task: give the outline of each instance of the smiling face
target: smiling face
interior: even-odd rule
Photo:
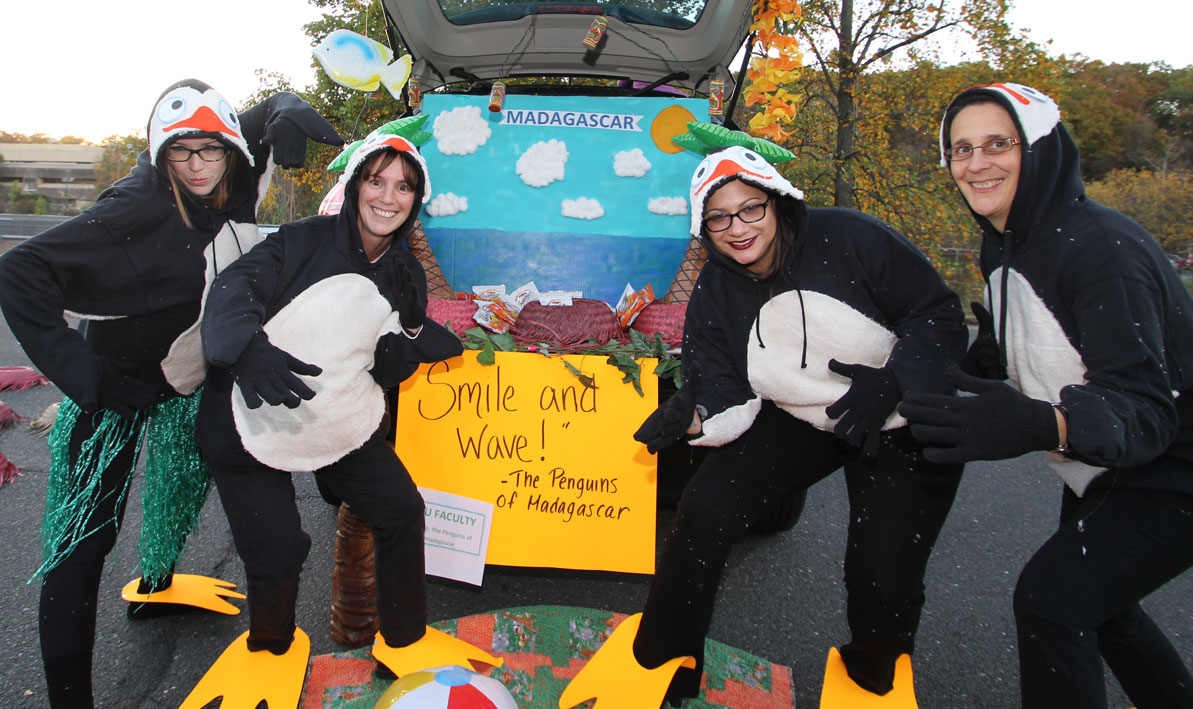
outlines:
[[[1006,152],[991,156],[976,148],[968,160],[950,160],[949,165],[951,175],[972,210],[978,214],[986,217],[999,232],[1004,230],[1016,192],[1022,161],[1022,148],[1017,146]],[[1015,123],[1005,109],[995,103],[980,103],[965,107],[954,118],[950,127],[950,146],[966,144],[978,146],[999,138],[1020,138]]]
[[[722,231],[705,231],[708,237],[721,253],[747,268],[753,275],[766,276],[774,259],[773,245],[777,234],[777,222],[773,203],[765,207],[765,216],[753,223],[744,223],[739,216],[732,218],[729,227]],[[717,189],[708,199],[704,213],[704,220],[721,215],[733,214],[767,202],[772,196],[764,191],[735,178]]]
[[[225,151],[223,158],[214,162],[206,162],[197,154],[192,152],[184,162],[167,161],[167,164],[176,181],[197,197],[206,198],[216,189],[228,168],[229,158]],[[191,150],[199,150],[207,146],[223,147],[219,140],[211,138],[181,138],[172,142],[171,146],[179,146]]]
[[[375,172],[377,163],[371,160],[362,167],[362,173],[358,183],[357,222],[360,233],[367,246],[369,240],[386,240],[408,219],[414,206],[417,188],[413,168],[408,168],[406,161],[399,156],[394,156],[384,168]]]

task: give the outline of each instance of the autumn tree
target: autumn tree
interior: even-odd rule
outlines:
[[[379,125],[407,114],[406,103],[394,99],[383,86],[369,93],[344,88],[332,81],[322,69],[318,67],[314,85],[297,91],[285,77],[275,72],[258,72],[259,88],[241,108],[246,108],[278,91],[293,91],[301,96],[332,124],[343,139],[349,142],[362,138]],[[333,184],[337,176],[325,170],[341,149],[309,141],[305,168],[275,171],[271,187],[264,198],[258,218],[261,223],[278,223],[315,214],[322,197]],[[311,4],[323,10],[323,17],[303,27],[313,47],[335,29],[348,29],[392,47],[391,39],[386,32],[386,20],[380,0],[311,0]],[[399,44],[394,50],[395,57],[406,52]]]
[[[1168,253],[1187,254],[1193,252],[1193,172],[1185,170],[1172,170],[1166,174],[1150,170],[1119,169],[1109,173],[1101,180],[1086,185],[1086,193],[1091,199],[1118,210],[1138,221],[1160,244]]]
[[[1000,65],[1020,67],[1047,60],[1045,53],[1008,25],[1006,0],[966,0],[954,3],[938,3],[931,0],[807,0],[801,3],[803,17],[789,29],[799,39],[810,71],[802,72],[795,90],[817,114],[831,117],[831,141],[815,147],[831,156],[833,205],[854,208],[860,158],[866,154],[858,142],[860,124],[866,111],[881,110],[887,107],[866,94],[864,83],[866,74],[891,67],[897,59],[912,63],[939,60],[939,44],[933,43],[947,33],[967,35],[977,48],[978,56]]]
[[[1064,76],[1064,100],[1062,104],[1066,124],[1081,149],[1083,178],[1088,181],[1096,180],[1114,170],[1129,168],[1144,168],[1157,161],[1162,161],[1166,143],[1165,134],[1148,111],[1153,99],[1167,88],[1168,77],[1154,66],[1143,64],[1105,64],[1099,61],[1079,60],[1070,63]]]
[[[54,142],[52,137],[43,133],[35,133],[31,135],[26,135],[18,132],[0,131],[0,143],[20,143],[43,144]]]
[[[145,136],[140,134],[131,134],[123,136],[113,135],[100,142],[105,151],[95,169],[95,182],[97,195],[117,180],[128,174],[136,163],[137,156],[148,147],[148,142]]]

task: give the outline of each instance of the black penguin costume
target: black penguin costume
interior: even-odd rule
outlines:
[[[253,216],[277,158],[285,165],[301,164],[307,137],[333,144],[342,142],[328,123],[295,94],[278,94],[238,115],[219,94],[202,82],[187,79],[168,88],[156,103],[147,128],[151,149],[141,154],[130,174],[102,193],[95,204],[79,216],[22,243],[0,257],[0,308],[29,358],[66,394],[50,444],[53,452],[47,506],[41,611],[42,648],[52,706],[90,706],[95,604],[104,559],[114,544],[142,432],[149,426],[149,459],[145,492],[146,520],[157,519],[156,530],[143,532],[142,543],[156,545],[156,554],[141,555],[148,589],[170,586],[173,563],[202,502],[209,480],[189,433],[205,368],[198,328],[202,301],[215,274],[261,240]],[[221,207],[172,187],[163,153],[177,138],[215,137],[229,149],[225,179],[232,181],[226,202]],[[84,319],[85,327],[71,329],[63,313]],[[163,436],[154,436],[158,418],[170,419]]]
[[[453,332],[424,317],[427,298],[424,270],[402,243],[430,189],[425,163],[409,139],[377,130],[357,146],[343,178],[347,185],[343,207],[337,215],[313,217],[286,225],[219,276],[208,301],[203,323],[204,344],[213,369],[199,416],[197,438],[210,464],[248,580],[250,627],[246,637],[228,649],[247,668],[262,660],[262,649],[280,655],[303,652],[302,636],[294,621],[299,575],[312,542],[301,528],[291,475],[312,471],[321,486],[346,503],[373,527],[381,647],[414,646],[427,635],[423,543],[424,505],[417,488],[385,436],[388,429],[384,392],[412,374],[419,364],[459,356],[464,348]],[[385,149],[400,153],[395,162],[419,169],[421,182],[411,210],[383,253],[370,262],[358,225],[358,174],[367,157]],[[281,350],[291,372],[303,375],[287,401],[264,405],[246,388],[254,377],[245,368],[260,351]],[[203,701],[231,689],[213,685],[195,688]],[[419,305],[406,312],[401,293],[414,287]],[[301,670],[289,684],[301,688]],[[251,691],[251,672],[241,672]]]
[[[695,171],[691,187],[692,232],[704,240],[710,254],[687,308],[682,357],[687,389],[698,370],[700,383],[695,401],[702,429],[688,442],[714,447],[686,489],[658,568],[633,646],[636,663],[650,669],[676,657],[693,656],[699,661],[695,671],[680,668],[667,695],[672,698],[697,696],[703,650],[721,574],[731,548],[773,507],[843,466],[850,495],[849,545],[844,564],[852,641],[841,649],[850,678],[866,689],[881,694],[892,690],[897,656],[912,652],[924,595],[923,578],[931,548],[950,508],[962,468],[925,462],[895,410],[901,391],[949,392],[942,371],[963,354],[967,335],[957,297],[905,237],[883,223],[850,209],[807,209],[800,192],[754,151],[740,146],[710,153]],[[762,277],[720,252],[702,225],[709,196],[733,179],[763,191],[776,224],[771,250],[776,264],[773,277]],[[639,433],[642,441],[658,419],[658,411]],[[686,429],[692,414],[678,417]]]
[[[1077,148],[1060,119],[1060,110],[1050,98],[1032,88],[1015,84],[998,84],[967,89],[952,102],[941,125],[942,165],[946,165],[954,119],[971,105],[992,104],[1007,112],[1021,140],[1016,190],[1001,233],[984,216],[973,213],[983,233],[981,262],[1000,356],[1010,383],[956,373],[957,388],[977,395],[960,398],[913,394],[901,407],[931,459],[957,461],[1008,458],[1040,449],[1065,483],[1059,529],[1034,555],[1020,575],[1014,600],[1024,707],[1106,707],[1103,658],[1136,706],[1193,706],[1193,678],[1164,634],[1139,606],[1139,600],[1193,564],[1193,300],[1157,243],[1134,221],[1085,197]],[[1060,433],[1054,406],[1065,416],[1067,445],[1056,451]]]

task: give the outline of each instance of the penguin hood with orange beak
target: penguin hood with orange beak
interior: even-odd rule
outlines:
[[[227,146],[240,152],[251,166],[255,164],[242,130],[238,114],[229,102],[219,93],[203,82],[195,79],[186,79],[176,83],[165,90],[156,103],[148,123],[147,131],[151,161],[155,167],[161,168],[163,159],[161,154],[165,147],[178,138],[195,137],[211,137],[219,140]]]
[[[803,202],[804,196],[801,190],[795,187],[772,165],[754,150],[741,146],[734,146],[709,153],[693,172],[690,189],[691,224],[690,228],[692,236],[701,237],[703,216],[708,198],[715,189],[730,179],[736,178],[766,191],[788,196],[799,202]]]

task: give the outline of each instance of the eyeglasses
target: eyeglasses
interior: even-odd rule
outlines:
[[[743,223],[756,223],[765,217],[769,200],[749,205],[734,213],[719,214],[705,218],[702,222],[703,228],[709,232],[719,232],[727,230],[730,226],[734,217],[738,218]]]
[[[226,156],[226,148],[222,146],[209,144],[196,149],[192,149],[179,145],[171,145],[166,150],[166,159],[172,162],[188,162],[192,155],[198,155],[204,162],[217,162],[223,160]]]
[[[979,150],[987,156],[1000,154],[1010,151],[1013,147],[1022,143],[1022,139],[1014,138],[997,138],[977,146],[965,143],[954,146],[944,151],[949,160],[956,161],[963,161],[971,158],[975,150]]]

